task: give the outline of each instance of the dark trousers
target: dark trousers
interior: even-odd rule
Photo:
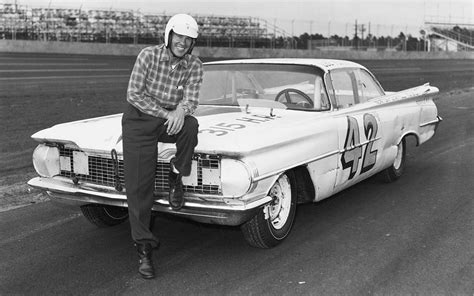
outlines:
[[[198,125],[197,119],[191,116],[186,116],[183,128],[177,135],[169,136],[166,132],[166,119],[160,118],[145,114],[128,103],[122,119],[122,131],[124,164],[125,184],[132,237],[136,243],[150,243],[156,247],[159,241],[150,230],[151,210],[154,200],[154,184],[158,151],[157,146],[158,142],[175,143],[177,148],[174,165],[184,177],[190,174],[192,158],[197,141]]]

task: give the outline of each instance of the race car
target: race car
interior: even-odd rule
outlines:
[[[170,161],[176,150],[175,144],[158,143],[159,154],[156,165],[154,211],[169,213],[201,222],[235,226],[239,225],[247,242],[254,247],[271,248],[282,242],[292,229],[298,204],[320,201],[376,174],[390,182],[398,179],[405,169],[407,138],[413,136],[418,146],[432,138],[441,119],[433,100],[439,89],[427,84],[396,92],[386,92],[368,69],[357,63],[341,60],[317,59],[289,59],[252,59],[210,62],[204,64],[204,75],[200,95],[200,105],[194,114],[199,122],[199,143],[195,150],[191,174],[183,179],[185,191],[185,205],[180,211],[171,210],[167,198]],[[33,164],[39,176],[29,180],[28,185],[44,190],[53,198],[78,204],[86,218],[97,226],[112,226],[126,221],[128,217],[126,191],[124,184],[121,124],[122,114],[107,116],[60,124],[38,132],[31,137],[39,143],[33,154]]]

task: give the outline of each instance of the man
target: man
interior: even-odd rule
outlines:
[[[152,260],[152,250],[159,247],[159,241],[150,230],[151,210],[154,200],[153,193],[158,150],[157,152],[157,142],[176,143],[176,155],[171,161],[169,179],[169,204],[173,210],[178,210],[184,205],[182,177],[190,174],[192,158],[197,141],[198,122],[192,115],[198,104],[198,97],[203,75],[202,62],[195,56],[191,55],[198,33],[198,25],[190,15],[178,14],[169,19],[165,29],[165,44],[144,48],[138,56],[131,75],[127,92],[128,106],[124,113],[122,122],[125,185],[127,197],[132,237],[135,242],[139,256],[139,273],[145,278],[151,278],[155,276]]]

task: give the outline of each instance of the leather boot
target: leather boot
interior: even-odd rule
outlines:
[[[146,279],[151,279],[155,277],[155,273],[153,264],[152,259],[152,254],[153,248],[151,244],[150,243],[140,244],[137,243],[136,245],[139,258],[139,266],[138,270],[141,276]]]
[[[183,187],[182,178],[181,174],[177,174],[170,170],[169,177],[169,203],[171,207],[173,210],[177,210],[181,209],[184,204],[184,194]]]

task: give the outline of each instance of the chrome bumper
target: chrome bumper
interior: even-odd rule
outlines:
[[[243,201],[238,199],[226,198],[221,199],[189,196],[185,196],[185,203],[182,209],[178,211],[172,210],[166,198],[158,196],[151,209],[158,212],[163,212],[185,217],[200,222],[205,223],[235,226],[239,225],[247,221],[256,214],[256,211],[262,206],[271,201],[271,197],[267,196],[251,201]],[[60,202],[62,199],[66,203],[70,204],[71,202],[78,205],[92,203],[116,206],[127,207],[128,205],[125,193],[111,190],[107,188],[92,187],[85,184],[74,185],[68,178],[48,178],[36,177],[28,181],[29,186],[46,191],[48,195]]]

